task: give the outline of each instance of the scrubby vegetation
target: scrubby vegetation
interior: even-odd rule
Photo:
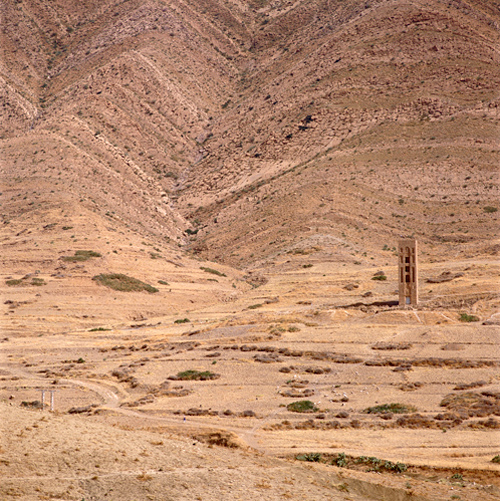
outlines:
[[[479,321],[479,317],[465,313],[461,313],[459,319],[462,322],[475,322]]]
[[[121,274],[101,274],[93,277],[93,280],[100,284],[117,291],[128,292],[133,292],[146,291],[150,293],[154,293],[158,292],[158,289],[137,279]]]
[[[376,457],[371,457],[361,456],[357,458],[346,455],[343,451],[341,453],[331,456],[318,453],[306,453],[297,455],[296,459],[300,461],[315,462],[319,462],[344,468],[345,467],[352,469],[359,469],[359,466],[364,465],[368,466],[370,471],[382,472],[380,471],[399,473],[405,472],[408,468],[406,464],[398,462],[394,463],[390,461],[380,459]]]
[[[296,459],[301,461],[316,462],[320,462],[322,457],[320,453],[308,453],[306,454],[300,454],[296,456]]]
[[[368,414],[389,413],[407,413],[416,412],[417,409],[415,407],[403,404],[397,403],[392,403],[388,404],[383,404],[367,408],[363,412]]]
[[[407,470],[407,466],[403,463],[398,462],[394,463],[390,461],[384,460],[374,457],[367,457],[361,456],[353,461],[357,464],[365,464],[370,466],[375,471],[379,471],[383,470],[387,471],[391,471],[399,473],[403,472]]]
[[[174,380],[199,380],[203,381],[216,379],[220,377],[220,375],[207,371],[188,370],[180,372],[175,376],[171,376],[167,379]]]
[[[24,282],[23,281],[22,279],[8,279],[10,280],[6,280],[6,285],[9,286],[15,286],[20,285]]]
[[[206,267],[200,267],[200,269],[208,273],[223,277],[226,277],[226,274],[214,269]]]
[[[44,279],[40,278],[34,277],[29,282],[29,277],[24,277],[20,279],[9,279],[5,282],[7,286],[42,286],[47,284]]]
[[[88,250],[76,250],[74,256],[64,256],[61,258],[63,261],[70,262],[81,262],[86,261],[92,258],[102,257],[100,253]]]
[[[303,401],[299,401],[293,402],[287,405],[287,410],[294,412],[302,413],[306,413],[315,412],[319,410],[312,401],[308,400],[301,400]]]
[[[484,391],[480,393],[472,392],[453,393],[446,395],[440,403],[440,406],[446,408],[451,411],[459,413],[469,417],[486,417],[492,415],[500,415],[500,394],[494,392]]]

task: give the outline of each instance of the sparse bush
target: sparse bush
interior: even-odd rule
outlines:
[[[484,391],[480,393],[472,392],[453,393],[445,396],[443,400],[439,403],[441,407],[445,407],[450,411],[456,412],[469,417],[486,417],[493,414],[496,415],[500,415],[500,395],[493,392]]]
[[[104,331],[108,331],[112,330],[107,328],[101,327],[96,327],[98,328],[93,328],[88,331],[90,332],[94,332]]]
[[[491,206],[487,206],[483,209],[485,213],[493,213],[498,211],[498,208],[496,207]]]
[[[226,274],[214,269],[206,267],[200,267],[200,269],[208,273],[214,274],[218,276],[226,277]]]
[[[200,381],[216,379],[220,377],[220,375],[207,371],[188,370],[180,372],[175,376],[168,377],[169,379],[178,380],[202,380]]]
[[[22,401],[20,405],[21,407],[25,407],[37,409],[43,409],[42,403],[40,401],[36,400],[30,402],[28,401]]]
[[[259,308],[263,306],[263,304],[259,304],[261,303],[257,304],[256,304],[248,306],[248,309],[255,309]]]
[[[383,281],[387,280],[387,276],[385,275],[378,275],[374,276],[370,279],[375,280]]]
[[[495,456],[491,459],[491,462],[500,464],[500,455],[497,455]]]
[[[314,404],[312,401],[308,400],[301,400],[303,401],[299,401],[293,402],[287,405],[287,410],[294,412],[303,413],[310,413],[315,412],[319,410]]]
[[[31,282],[28,282],[28,277],[25,277],[21,279],[10,279],[5,282],[7,286],[41,286],[46,285],[46,283],[44,279],[38,278],[36,277],[32,278]]]
[[[169,285],[169,283],[163,280],[158,280],[158,283],[162,285]]]
[[[461,313],[459,319],[462,322],[475,322],[479,321],[479,317],[478,317],[474,315],[470,315],[466,313]]]
[[[79,262],[86,261],[93,257],[101,257],[101,254],[93,251],[85,250],[76,250],[74,256],[64,256],[63,255],[62,260],[68,262]]]
[[[398,462],[394,463],[390,461],[385,460],[385,461],[375,457],[369,457],[361,456],[353,461],[357,464],[365,464],[373,467],[375,471],[385,470],[386,471],[392,471],[398,473],[403,472],[407,470],[407,466],[403,463]]]
[[[403,404],[397,403],[391,403],[389,404],[383,404],[367,408],[363,412],[368,414],[389,413],[405,413],[416,412],[417,408]]]
[[[145,291],[152,293],[158,292],[158,289],[137,279],[121,274],[101,274],[93,277],[93,280],[116,291],[127,292],[135,291],[133,292]]]
[[[174,321],[175,324],[179,324],[188,323],[191,321],[187,318],[183,318],[185,319],[178,319]]]
[[[305,454],[300,454],[296,456],[296,459],[301,461],[314,462],[320,462],[321,460],[321,454],[319,453],[309,453]]]
[[[24,282],[23,281],[22,279],[9,279],[11,280],[6,280],[6,285],[9,286],[15,286],[20,285]]]

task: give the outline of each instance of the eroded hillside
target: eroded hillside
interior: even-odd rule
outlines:
[[[487,252],[497,224],[496,214],[483,212],[498,199],[499,13],[493,2],[261,2],[137,2],[83,2],[69,10],[64,2],[8,1],[3,4],[2,60],[4,197],[48,183],[54,193],[61,191],[74,195],[73,202],[104,215],[110,213],[132,227],[169,238],[206,257],[240,267],[322,234],[364,251],[379,250],[379,240],[389,243],[400,234],[415,234],[427,245],[466,243],[464,252]]]

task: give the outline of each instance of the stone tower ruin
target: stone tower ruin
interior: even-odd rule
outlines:
[[[399,291],[399,305],[418,305],[418,277],[417,254],[417,241],[414,239],[405,239],[399,241],[398,263]]]

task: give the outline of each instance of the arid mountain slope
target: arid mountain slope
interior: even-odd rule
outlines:
[[[74,195],[73,202],[122,219],[126,224],[185,243],[183,232],[191,223],[192,249],[236,266],[294,245],[312,232],[347,239],[348,245],[362,244],[355,234],[369,227],[363,247],[378,246],[379,234],[390,243],[400,234],[414,234],[431,243],[432,239],[477,243],[492,236],[497,222],[495,214],[483,214],[484,207],[494,205],[497,195],[500,13],[494,2],[457,1],[451,2],[255,2],[81,2],[71,10],[66,3],[27,1],[2,3],[2,151],[4,181],[25,191],[45,178],[56,194],[61,189]]]
[[[283,43],[271,44],[263,34],[259,64],[244,73],[237,99],[228,109],[206,144],[207,158],[189,170],[188,187],[181,198],[198,209],[189,218],[203,226],[193,247],[206,255],[238,264],[249,260],[250,255],[275,254],[275,249],[287,249],[299,240],[318,234],[345,240],[367,251],[392,242],[401,234],[418,236],[426,244],[443,242],[458,243],[490,241],[498,222],[496,217],[484,214],[484,207],[494,205],[498,196],[499,98],[499,12],[486,4],[423,2],[379,2],[359,11],[344,4],[309,17],[303,12],[272,18],[264,29],[275,35],[288,17],[294,27]],[[204,191],[208,196],[197,204]],[[361,242],[359,230],[368,242]]]

